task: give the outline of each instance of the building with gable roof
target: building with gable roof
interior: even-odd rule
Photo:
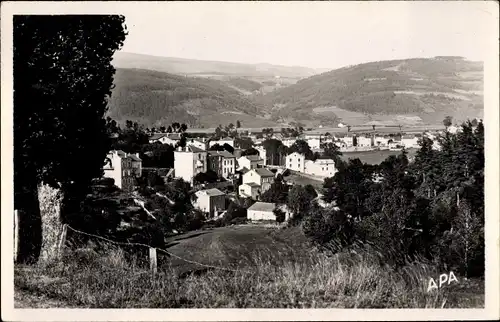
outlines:
[[[218,189],[216,188],[210,188],[212,189],[200,190],[195,193],[196,199],[193,203],[194,207],[208,214],[208,217],[211,218],[217,217],[219,214],[226,210],[226,194]]]
[[[181,178],[189,183],[193,184],[193,179],[198,173],[207,172],[207,151],[198,148],[192,145],[188,145],[185,147],[178,147],[176,151],[174,151],[174,174],[176,178]]]
[[[228,151],[207,151],[208,159],[208,168],[218,174],[217,175],[226,179],[232,179],[235,174],[236,168],[236,157]]]
[[[126,153],[121,150],[112,150],[107,155],[105,164],[103,167],[104,172],[103,177],[111,178],[114,179],[114,184],[119,188],[125,191],[132,191],[134,188],[136,183],[136,179],[142,175],[142,161],[140,158],[138,153],[134,154]]]

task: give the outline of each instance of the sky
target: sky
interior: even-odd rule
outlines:
[[[485,60],[487,35],[498,23],[491,11],[495,7],[483,2],[406,2],[371,2],[177,2],[145,3],[139,7],[123,9],[129,34],[121,51],[161,56],[245,63],[267,63],[291,66],[302,66],[316,68],[335,68],[372,61],[418,57],[451,56],[462,56],[472,60]]]

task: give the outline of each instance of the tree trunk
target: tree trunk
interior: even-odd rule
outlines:
[[[61,202],[63,195],[60,189],[50,187],[49,185],[43,184],[38,185],[38,197],[40,205],[40,209],[42,232],[42,241],[40,255],[40,261],[45,262],[53,261],[57,255],[57,248],[60,235],[62,231],[62,222],[60,213],[61,211]]]

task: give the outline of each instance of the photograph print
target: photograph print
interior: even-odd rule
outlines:
[[[2,212],[13,228],[13,296],[14,309],[65,308],[240,309],[284,308],[293,309],[486,309],[491,300],[485,295],[489,276],[498,282],[498,270],[485,274],[494,255],[488,256],[487,222],[498,223],[498,209],[486,206],[486,189],[498,189],[485,182],[485,128],[498,127],[487,108],[499,109],[486,101],[486,68],[495,21],[492,6],[482,2],[362,2],[311,3],[287,2],[115,3],[115,9],[88,12],[71,9],[65,14],[50,14],[53,3],[35,5],[41,13],[12,14],[12,130],[12,181],[12,208]],[[2,201],[9,196],[2,188]]]

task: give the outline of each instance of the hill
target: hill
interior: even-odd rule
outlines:
[[[387,123],[406,124],[441,122],[445,115],[452,115],[457,121],[470,117],[482,117],[483,107],[483,64],[479,62],[472,62],[459,57],[437,57],[373,62],[342,68],[300,80],[295,84],[276,90],[261,97],[259,101],[269,109],[274,120],[286,121],[292,119],[318,124],[330,124],[341,121],[356,125],[377,121],[381,124]]]
[[[121,52],[116,52],[112,63],[117,68],[133,68],[144,69],[191,76],[227,76],[250,77],[274,77],[276,76],[294,78],[301,78],[311,76],[320,72],[314,69],[300,66],[286,66],[267,64],[247,64],[227,62],[198,60],[181,58],[165,57],[147,55]]]
[[[212,79],[187,77],[149,70],[117,68],[114,80],[115,87],[109,102],[109,115],[118,120],[128,119],[151,125],[169,124],[175,121],[187,124],[191,126],[214,126],[231,122],[236,123],[237,119],[246,126],[271,126],[275,123],[258,116],[258,109],[255,103],[243,95],[238,90],[229,87],[221,81]]]

